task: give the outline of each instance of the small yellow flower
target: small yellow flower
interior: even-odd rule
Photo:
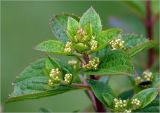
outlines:
[[[137,85],[143,81],[141,77],[136,77],[135,80],[136,85]]]
[[[83,68],[88,70],[92,70],[92,69],[96,70],[98,67],[100,61],[98,60],[100,59],[96,57],[94,58],[91,60],[90,60],[88,64],[83,64]]]
[[[116,39],[115,39],[110,42],[110,44],[112,48],[112,50],[120,49],[124,48],[124,41],[120,38]]]
[[[60,68],[54,68],[56,69],[52,69],[49,76],[50,76],[51,79],[53,83],[59,83],[61,81],[61,77],[62,75],[59,69]],[[50,80],[49,79],[49,81],[50,81]]]
[[[124,112],[125,113],[131,113],[133,111],[129,110],[126,109]]]
[[[88,40],[89,37],[88,36],[86,32],[81,28],[77,30],[77,34],[73,37],[80,42],[84,42]]]
[[[133,105],[133,109],[136,109],[140,107],[141,105],[140,99],[139,101],[136,97],[135,99],[132,99],[131,104]]]
[[[75,60],[69,60],[68,63],[70,65],[76,65],[77,63],[77,61]]]
[[[153,73],[148,70],[147,70],[145,71],[144,71],[142,75],[143,75],[144,80],[151,81],[152,81],[153,77],[152,74]]]
[[[125,109],[127,105],[127,101],[126,100],[116,99],[115,97],[114,101],[115,107],[118,111],[123,111],[124,107]]]
[[[50,85],[50,86],[54,85],[54,84],[50,78],[48,81],[48,85]]]
[[[66,75],[65,73],[64,81],[68,84],[70,84],[72,80],[73,77],[71,73],[67,73]]]
[[[64,51],[66,53],[71,53],[72,51],[72,42],[67,42],[65,46]]]
[[[92,52],[93,51],[97,49],[98,45],[97,41],[95,39],[91,39],[90,44]]]

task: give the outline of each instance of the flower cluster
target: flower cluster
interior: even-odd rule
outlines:
[[[51,79],[50,78],[48,82],[51,86],[53,83],[59,83],[61,80],[62,73],[60,72],[59,68],[55,68],[50,71],[50,75],[49,75]]]
[[[96,50],[98,46],[98,44],[96,40],[95,41],[95,37],[92,36],[92,38],[90,42],[90,46],[92,51]]]
[[[65,46],[64,51],[66,53],[71,53],[72,51],[72,42],[67,42]]]
[[[60,70],[58,69],[60,68],[53,68],[50,72],[50,76],[49,74],[50,78],[48,81],[48,83],[51,87],[52,86],[56,84],[58,84],[63,81],[62,78],[62,74]],[[68,74],[65,74],[64,78],[64,82],[68,83],[66,84],[71,84],[73,77],[71,73],[66,73]]]
[[[77,41],[80,42],[84,42],[88,40],[88,37],[86,32],[81,28],[77,30],[77,34],[73,37],[76,39],[76,43]]]
[[[133,105],[133,109],[135,109],[139,108],[141,104],[140,100],[139,100],[135,98],[136,99],[132,99],[131,104]]]
[[[127,105],[127,101],[126,100],[116,99],[115,97],[114,101],[115,105],[115,109],[117,109],[119,111],[124,111],[124,109],[125,109]]]
[[[112,48],[112,50],[120,49],[124,48],[124,41],[120,38],[113,40],[110,42],[110,44]]]
[[[133,112],[129,109],[128,111],[127,109],[123,112],[126,113],[130,113]]]
[[[137,86],[138,85],[142,82],[148,81],[152,81],[153,77],[152,74],[153,73],[148,70],[144,71],[141,78],[140,76],[135,78],[135,82]],[[149,86],[150,85],[146,85],[145,87]]]
[[[77,67],[78,62],[75,60],[69,60],[68,63],[70,65],[74,68],[72,69],[76,69]]]
[[[143,81],[144,80],[140,77],[136,77],[135,80],[136,85],[137,85]]]
[[[151,81],[152,81],[153,77],[152,74],[153,73],[148,70],[147,70],[145,71],[144,71],[142,75],[143,75],[144,80]]]
[[[67,73],[66,75],[65,73],[64,81],[68,84],[70,84],[73,78],[73,77],[71,73]]]
[[[86,64],[83,64],[83,68],[87,70],[93,70],[91,69],[96,70],[98,66],[100,61],[99,62],[99,58],[96,57],[92,59]]]
[[[69,60],[68,63],[70,65],[76,65],[77,63],[77,61],[75,60]]]

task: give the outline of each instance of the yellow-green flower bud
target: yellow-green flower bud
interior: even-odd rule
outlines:
[[[140,107],[141,105],[141,104],[140,100],[139,100],[135,98],[136,99],[132,99],[131,104],[133,105],[133,109],[136,109]]]
[[[65,74],[64,80],[67,84],[71,84],[73,77],[71,73],[66,73],[68,74]]]
[[[117,111],[124,111],[124,110],[127,106],[127,101],[125,100],[123,100],[115,98],[114,101],[114,106]]]
[[[125,113],[131,113],[133,111],[129,110],[126,109],[124,112]]]
[[[112,48],[112,50],[120,49],[124,48],[124,41],[120,38],[116,39],[115,39],[110,42],[110,44]]]
[[[99,58],[96,57],[94,58],[91,60],[90,60],[88,64],[84,64],[83,67],[84,69],[89,70],[93,70],[91,69],[96,70],[98,68],[99,62],[100,64]]]
[[[135,80],[136,85],[137,85],[143,81],[141,77],[136,77]]]
[[[97,49],[98,45],[97,41],[93,39],[91,39],[90,44],[91,50],[93,51]]]
[[[69,54],[70,53],[72,52],[72,42],[67,42],[64,49],[64,52]]]
[[[50,78],[48,81],[48,85],[51,86],[55,85],[54,84]]]
[[[73,69],[76,69],[77,65],[78,62],[75,60],[69,60],[68,63],[69,65],[73,66]]]
[[[58,68],[54,68],[56,69],[52,69],[49,76],[50,76],[51,79],[53,83],[58,83],[62,80],[61,79],[62,74]]]
[[[75,60],[69,60],[68,63],[69,65],[73,65],[77,64],[77,61]]]
[[[86,42],[89,38],[86,32],[81,28],[77,30],[77,33],[74,38],[77,40],[79,41],[77,42]]]
[[[147,70],[145,71],[144,71],[142,75],[143,75],[144,80],[151,81],[152,81],[153,77],[152,74],[153,73],[148,70]]]

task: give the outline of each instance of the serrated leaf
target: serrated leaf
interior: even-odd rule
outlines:
[[[102,103],[106,105],[106,102],[104,101],[103,94],[108,93],[112,95],[113,95],[111,88],[105,83],[102,82],[97,80],[88,80],[88,83],[93,91],[95,95]]]
[[[64,42],[67,42],[68,40],[67,32],[65,31],[67,31],[67,27],[68,17],[71,17],[77,20],[79,20],[79,18],[74,15],[68,14],[63,14],[61,15],[55,15],[55,16],[51,18],[50,23],[50,27],[53,33],[56,37],[58,39]]]
[[[149,88],[141,91],[137,94],[132,97],[132,99],[136,99],[136,97],[139,101],[140,99],[141,104],[140,108],[143,108],[149,104],[155,99],[158,94],[158,92],[156,88]]]
[[[49,53],[58,54],[65,54],[64,49],[64,43],[60,42],[61,41],[51,40],[47,40],[49,41],[44,41],[40,43],[40,44],[35,47],[35,49],[41,51]]]
[[[28,99],[32,99],[44,97],[51,96],[63,93],[69,91],[73,90],[78,89],[78,88],[66,85],[61,85],[52,87],[48,85],[48,82],[49,76],[45,74],[45,66],[46,60],[45,58],[43,59],[38,60],[30,65],[26,68],[24,70],[16,80],[14,84],[14,90],[8,99],[8,102],[21,100]]]
[[[110,108],[111,107],[112,107],[114,100],[115,97],[111,94],[109,93],[104,93],[103,96],[104,100]]]
[[[151,41],[150,41],[144,37],[139,35],[133,34],[125,34],[121,36],[123,37],[121,38],[125,41],[124,45],[126,49],[126,53],[127,52],[129,56],[133,56],[139,52],[145,49],[153,47],[155,44],[155,42]]]
[[[67,32],[69,36],[69,38],[73,41],[75,41],[74,36],[76,35],[79,28],[80,27],[78,21],[71,17],[68,18],[67,28]]]
[[[100,63],[97,70],[87,71],[84,73],[88,75],[94,75],[92,74],[99,75],[131,75],[129,74],[133,73],[133,67],[131,63],[130,58],[123,52],[116,50],[112,51],[110,51],[107,53],[106,54],[103,58],[100,58]]]
[[[118,37],[118,35],[123,31],[121,29],[115,28],[110,28],[112,29],[108,29],[104,31],[99,32],[101,33],[96,37],[96,39],[98,42],[98,46],[97,50],[101,49],[108,45],[109,42],[113,39],[117,37]]]
[[[136,110],[136,112],[159,112],[159,102],[160,104],[159,99],[156,99],[153,101],[148,105],[144,108]]]
[[[82,16],[80,20],[80,24],[83,29],[87,24],[91,24],[92,28],[93,35],[95,36],[99,34],[99,33],[102,29],[101,21],[99,16],[93,8],[92,7],[88,9]]]

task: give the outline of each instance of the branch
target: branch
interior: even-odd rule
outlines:
[[[96,112],[106,112],[106,110],[103,105],[97,98],[92,91],[87,93],[91,96],[91,98],[92,102],[96,110]],[[83,58],[84,59],[86,64],[88,63],[90,58],[89,57],[86,53],[85,55],[84,53]],[[97,78],[93,75],[90,75],[90,79],[95,79]]]
[[[148,39],[151,40],[153,40],[153,24],[154,24],[152,16],[151,6],[151,2],[152,1],[148,0],[146,2],[146,17],[144,25],[145,24],[147,34],[146,34]],[[149,68],[153,65],[154,61],[154,52],[153,48],[152,48],[148,50],[148,62],[147,67]]]

